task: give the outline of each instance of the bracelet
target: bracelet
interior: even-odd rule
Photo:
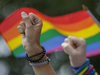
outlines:
[[[73,70],[75,75],[83,75],[83,74],[80,74],[82,71],[83,73],[88,72],[89,68],[88,70],[88,67],[90,63],[88,58],[87,58],[85,63],[83,65],[79,67],[75,67],[71,66],[71,67]],[[85,75],[87,74],[84,74],[84,75]],[[84,71],[84,70],[85,70],[85,71]]]
[[[37,56],[43,53],[44,52],[41,52],[35,55],[30,56],[29,58],[31,58],[35,56]]]
[[[34,63],[29,62],[29,65],[33,66],[37,66],[46,64],[50,62],[50,58],[48,56],[47,59]]]
[[[41,60],[45,54],[46,51],[45,49],[43,46],[41,46],[42,50],[44,51],[40,53],[37,54],[32,56],[30,56],[30,57],[26,54],[26,59],[31,62],[37,62]],[[33,57],[40,54],[42,54],[42,56],[39,59],[33,60],[29,58],[35,57]],[[42,53],[43,53],[43,54]]]

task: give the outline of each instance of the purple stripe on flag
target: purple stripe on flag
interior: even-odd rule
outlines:
[[[100,54],[100,48],[89,52],[86,52],[86,56],[89,57],[93,56],[98,55]]]
[[[46,53],[47,54],[52,53],[58,51],[63,51],[63,48],[60,46],[57,47],[52,49],[47,50]]]

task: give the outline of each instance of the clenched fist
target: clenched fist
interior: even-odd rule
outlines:
[[[75,67],[79,67],[83,65],[85,63],[86,59],[86,42],[83,38],[79,38],[72,36],[68,36],[68,38],[66,38],[62,44],[62,48],[63,47],[65,53],[69,55],[70,63],[71,65]]]

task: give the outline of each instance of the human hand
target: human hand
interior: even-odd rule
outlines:
[[[83,65],[85,63],[86,59],[86,42],[83,38],[79,38],[72,36],[68,36],[68,38],[66,38],[62,44],[62,46],[64,50],[65,53],[69,55],[70,63],[73,67],[79,67]]]
[[[30,12],[28,16],[25,12],[22,12],[21,14],[22,18],[24,21],[25,22],[21,22],[19,26],[17,28],[20,34],[22,34],[22,43],[24,48],[28,55],[29,56],[36,54],[42,51],[40,43],[40,37],[42,25],[42,23],[41,19],[38,18],[35,14],[31,13]]]

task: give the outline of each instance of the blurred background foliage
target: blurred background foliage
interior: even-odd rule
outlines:
[[[13,12],[18,9],[22,7],[29,7],[37,9],[37,10],[46,15],[51,16],[57,16],[66,14],[74,12],[80,10],[82,10],[82,4],[86,5],[92,13],[98,20],[100,23],[100,0],[0,0],[0,22],[1,22],[8,16]],[[6,44],[0,34],[0,75],[35,75],[33,70],[31,66],[29,66],[28,62],[25,58],[21,58],[17,59],[13,56]],[[57,75],[73,75],[73,73],[70,67],[68,56],[69,55],[67,55],[63,52],[56,52],[54,53],[46,55],[49,56],[51,59],[51,65],[55,71],[56,71]],[[97,72],[100,74],[100,55],[96,56],[90,57],[90,61],[92,65],[93,64]]]

